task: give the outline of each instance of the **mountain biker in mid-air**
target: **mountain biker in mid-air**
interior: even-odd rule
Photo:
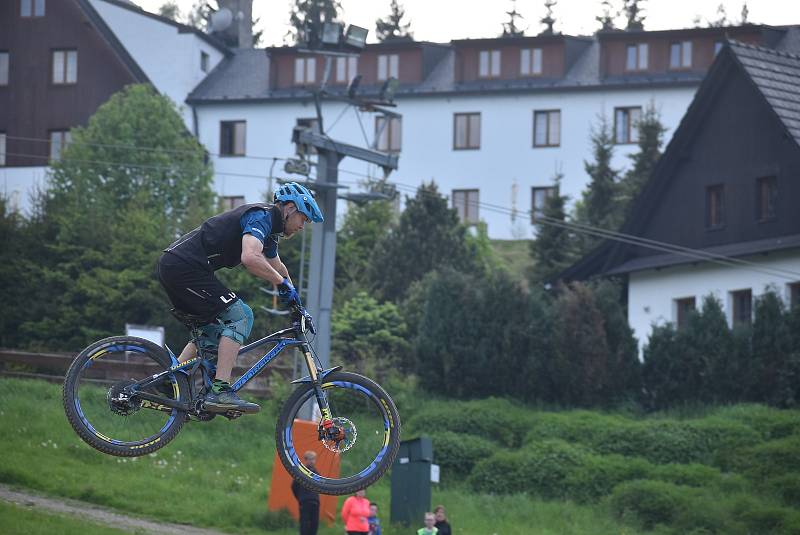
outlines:
[[[250,307],[217,279],[214,272],[223,267],[232,268],[242,264],[253,275],[278,287],[280,297],[286,305],[301,305],[300,298],[286,267],[278,255],[278,240],[280,236],[289,237],[304,229],[306,223],[323,221],[323,215],[311,192],[299,183],[291,182],[280,187],[274,196],[274,204],[246,204],[210,218],[200,226],[181,237],[164,250],[156,265],[156,273],[172,304],[178,311],[198,316],[210,322],[201,328],[202,334],[199,343],[204,351],[217,351],[218,360],[212,390],[205,395],[205,408],[211,412],[225,412],[232,410],[248,413],[259,412],[259,405],[241,399],[229,388],[232,369],[240,348],[253,327],[253,313]],[[197,355],[197,347],[190,341],[177,359],[183,363]]]

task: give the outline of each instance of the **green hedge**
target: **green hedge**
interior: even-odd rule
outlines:
[[[629,457],[642,457],[656,464],[682,463],[699,463],[715,465],[725,468],[729,467],[731,452],[758,444],[763,439],[758,432],[744,424],[719,418],[699,420],[674,420],[670,419],[643,421],[631,420],[616,416],[579,411],[575,413],[550,414],[535,418],[531,429],[526,436],[526,443],[547,438],[556,438],[582,444],[601,454],[617,454]]]
[[[659,524],[672,524],[682,512],[690,508],[697,491],[693,489],[660,481],[642,480],[624,482],[614,489],[609,502],[612,510],[619,518],[638,521],[645,529],[651,529]]]
[[[800,473],[800,434],[767,442],[752,447],[739,450],[731,457],[731,464],[735,470],[757,481],[761,481],[786,474],[787,472]]]
[[[490,398],[479,402],[460,402],[434,403],[419,412],[410,419],[408,426],[410,435],[434,435],[443,431],[448,431],[466,436],[477,436],[496,442],[505,447],[516,448],[520,446],[529,427],[529,412],[505,400]]]
[[[715,416],[719,418],[737,422],[745,425],[759,433],[764,440],[771,440],[785,438],[794,434],[800,434],[800,410],[782,410],[763,405],[749,404],[740,404],[716,410]]]
[[[432,439],[434,451],[434,462],[441,467],[441,482],[445,483],[463,478],[469,475],[474,465],[478,462],[491,456],[498,448],[493,442],[481,437],[448,431],[444,431],[432,435]]]

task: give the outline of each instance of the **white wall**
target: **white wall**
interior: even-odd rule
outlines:
[[[647,106],[652,99],[661,113],[661,120],[668,129],[664,139],[668,141],[692,99],[696,87],[635,90],[553,92],[548,94],[399,98],[397,112],[403,114],[402,143],[398,170],[392,173],[390,180],[415,186],[434,178],[441,191],[449,195],[452,189],[479,188],[481,202],[512,208],[512,184],[517,183],[516,208],[524,213],[531,209],[531,186],[549,186],[557,169],[563,171],[562,191],[577,201],[589,180],[584,168],[584,160],[591,158],[590,127],[595,124],[597,115],[604,112],[612,126],[614,107]],[[295,151],[289,140],[297,117],[313,117],[315,113],[312,104],[274,103],[197,105],[200,141],[214,154],[219,153],[219,121],[247,119],[247,158],[214,157],[217,191],[223,195],[245,195],[249,203],[255,201],[266,187],[264,179],[233,177],[233,173],[266,176],[270,162],[249,158],[255,156],[289,157]],[[345,104],[329,103],[324,106],[324,122],[331,138],[364,146],[365,140],[353,110],[348,110],[332,128]],[[532,148],[533,110],[561,109],[561,146],[554,148]],[[481,111],[481,146],[479,150],[453,150],[453,113]],[[532,237],[533,229],[526,216],[520,215],[514,225],[510,216],[481,208],[479,216],[488,223],[490,237],[503,239]],[[340,182],[353,183],[362,178],[348,172],[377,174],[374,166],[345,158],[340,166]],[[628,155],[636,150],[636,145],[618,145],[614,160],[616,168],[629,167]],[[363,126],[371,143],[374,132],[374,115],[362,114]]]
[[[48,167],[0,167],[0,193],[8,202],[8,209],[29,215],[32,207],[31,196],[37,192],[46,188]]]
[[[646,345],[653,325],[662,325],[668,322],[676,322],[674,300],[695,296],[697,309],[701,308],[703,298],[712,293],[723,305],[730,325],[732,321],[732,308],[730,292],[751,289],[754,299],[772,284],[788,304],[788,283],[800,281],[800,275],[794,280],[755,271],[745,267],[730,267],[703,263],[695,266],[690,265],[631,273],[629,278],[628,299],[628,321],[639,342],[640,350]],[[772,252],[767,256],[755,256],[744,259],[757,263],[759,267],[781,269],[800,273],[800,252]]]
[[[221,52],[193,33],[179,33],[178,29],[174,26],[100,0],[90,0],[93,6],[157,89],[182,107],[182,115],[188,129],[192,132],[193,125],[191,109],[184,104],[185,98],[207,74],[201,70],[201,51],[209,54],[209,73],[224,56]]]

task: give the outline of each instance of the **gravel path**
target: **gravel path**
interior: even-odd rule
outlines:
[[[50,498],[24,491],[13,490],[9,487],[0,484],[0,500],[43,511],[74,516],[100,524],[119,529],[163,535],[229,535],[223,532],[182,525],[150,521],[124,515],[99,506],[74,500]]]

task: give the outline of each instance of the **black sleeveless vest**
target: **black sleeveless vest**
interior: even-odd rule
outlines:
[[[231,268],[241,264],[242,244],[242,235],[241,218],[247,212],[253,210],[264,210],[269,212],[272,224],[271,236],[282,233],[283,229],[282,215],[278,207],[268,204],[255,203],[243,205],[210,218],[199,227],[184,235],[164,250],[185,259],[209,266],[213,270],[217,270],[223,267]]]

